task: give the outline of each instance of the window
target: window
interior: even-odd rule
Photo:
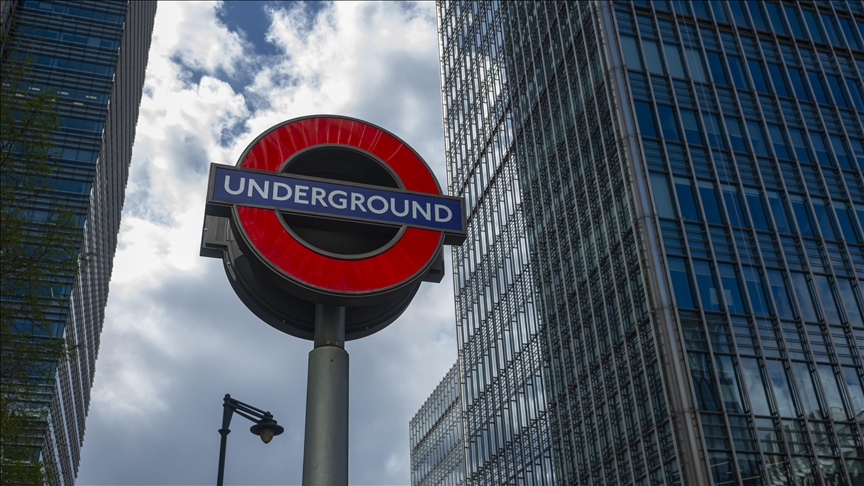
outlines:
[[[707,51],[706,53],[713,81],[717,84],[724,85],[729,85],[722,59],[719,53],[712,51]]]
[[[741,227],[748,227],[747,221],[744,217],[741,207],[741,201],[738,187],[725,184],[721,186],[728,216],[730,220],[729,222],[732,226]]]
[[[717,400],[717,394],[713,383],[710,358],[708,354],[690,352],[688,353],[693,383],[696,394],[698,409],[703,411],[716,412],[721,410]]]
[[[698,181],[698,186],[704,212],[708,223],[717,224],[723,224],[723,219],[718,204],[716,190],[713,182],[701,180]]]
[[[790,278],[799,306],[801,313],[801,318],[806,321],[815,322],[818,320],[811,290],[805,275],[797,272],[790,272]]]
[[[671,257],[667,259],[676,303],[679,307],[690,308],[696,308],[693,297],[691,279],[684,259]]]
[[[818,294],[821,301],[825,321],[830,324],[842,324],[842,322],[831,284],[828,277],[820,275],[814,275],[813,280],[814,286]]]
[[[703,309],[711,311],[722,310],[722,306],[718,294],[714,272],[709,263],[705,261],[695,260],[693,265],[696,278],[696,282],[702,303]]]
[[[815,96],[815,100],[819,103],[823,104],[827,104],[828,100],[826,94],[824,84],[818,72],[812,72],[808,71],[808,76]]]
[[[830,206],[828,204],[824,199],[814,198],[811,201],[813,205],[815,216],[824,238],[830,240],[837,240],[838,237],[835,225],[831,216]]]
[[[768,66],[775,92],[778,96],[789,97],[789,89],[781,68],[778,64],[768,63]]]
[[[773,360],[766,360],[766,365],[777,403],[779,414],[784,417],[795,417],[796,415],[791,387],[790,387],[787,374],[785,370],[782,362]]]
[[[860,235],[857,230],[854,223],[854,215],[851,209],[847,207],[846,203],[838,201],[832,202],[845,240],[849,242],[860,243],[861,239]]]
[[[663,44],[663,45],[666,58],[669,69],[670,75],[683,78],[686,76],[684,70],[679,49],[675,44]]]
[[[647,67],[649,72],[662,75],[666,73],[663,64],[662,59],[657,42],[652,40],[643,39],[642,43]]]
[[[709,143],[712,148],[726,148],[726,145],[717,115],[710,113],[703,113],[703,121]]]
[[[699,221],[701,220],[698,209],[695,202],[693,192],[692,182],[689,178],[679,177],[673,177],[676,192],[678,199],[681,215],[683,219],[691,221]]]
[[[862,318],[862,313],[859,299],[856,291],[850,280],[839,278],[836,281],[840,296],[846,311],[846,315],[849,322],[853,327],[864,327],[864,318]]]
[[[766,191],[766,193],[776,227],[777,231],[781,233],[792,233],[791,225],[789,223],[789,219],[788,210],[784,199],[780,193],[775,191]]]
[[[747,120],[747,127],[753,150],[756,154],[765,156],[769,155],[767,149],[765,142],[765,136],[761,126],[758,122]],[[687,125],[685,120],[685,131]]]
[[[728,310],[732,313],[746,313],[746,309],[742,298],[740,284],[737,274],[733,265],[724,263],[718,264],[718,268],[722,285],[724,292],[724,296]]]
[[[642,70],[643,68],[637,42],[635,38],[628,36],[621,36],[622,49],[626,66],[632,69]]]
[[[667,218],[677,218],[674,203],[671,197],[667,177],[663,174],[651,172],[650,176],[655,203],[658,215]]]
[[[704,144],[695,113],[690,110],[681,110],[681,116],[687,142],[693,144],[700,145]]]
[[[846,169],[852,169],[850,158],[851,158],[847,147],[843,140],[843,138],[837,135],[832,135],[830,136],[832,147],[838,162],[841,168]]]
[[[680,141],[680,136],[678,126],[674,111],[671,107],[664,105],[659,105],[657,106],[661,129],[663,134],[663,138],[668,141]]]
[[[794,318],[792,303],[788,288],[784,278],[782,272],[778,270],[768,270],[767,273],[769,282],[776,307],[777,315],[783,318]]]
[[[849,108],[849,100],[842,83],[841,78],[837,76],[827,75],[826,78],[828,85],[830,88],[836,104],[841,107],[845,108]]]
[[[694,81],[707,82],[704,64],[699,50],[693,48],[685,47],[685,53],[691,77]]]
[[[816,365],[822,384],[826,404],[832,419],[840,421],[850,420],[854,419],[853,415],[848,412],[840,390],[841,385],[838,382],[838,377],[832,366],[823,364]]]
[[[811,132],[810,139],[820,165],[827,167],[832,167],[833,164],[830,156],[824,141],[823,135],[817,132]]]
[[[756,90],[760,92],[766,93],[770,92],[767,84],[765,80],[765,77],[761,62],[754,60],[748,60],[748,64],[750,69],[750,73],[754,83]]]
[[[745,188],[744,191],[747,202],[754,227],[758,229],[769,229],[771,226],[765,212],[765,205],[758,189],[750,188]]]
[[[802,196],[795,194],[791,194],[789,197],[795,217],[798,225],[799,233],[804,236],[813,237],[815,236],[812,223],[812,218],[806,202]]]
[[[765,388],[764,383],[758,362],[755,358],[741,358],[740,363],[744,384],[750,399],[750,403],[754,414],[759,415],[771,415],[768,397]]]
[[[721,396],[722,396],[727,413],[743,413],[745,410],[741,396],[741,390],[732,360],[732,357],[727,355],[716,355],[717,376],[719,380]]]
[[[642,136],[647,137],[658,138],[658,133],[651,104],[638,101],[634,103],[636,110],[639,127]]]
[[[808,364],[799,362],[792,362],[792,368],[799,393],[800,402],[802,406],[804,414],[809,418],[814,419],[824,419],[824,413],[818,399]]]
[[[803,75],[802,70],[795,68],[789,68],[788,73],[792,83],[793,89],[795,93],[795,97],[800,100],[809,101],[810,97],[809,92],[803,79]]]
[[[791,156],[788,150],[788,145],[782,128],[778,125],[769,124],[768,126],[776,157],[784,159],[790,159]]]
[[[742,268],[754,315],[759,316],[767,317],[771,315],[770,309],[763,280],[757,269],[753,267],[743,266]]]
[[[793,128],[788,130],[789,135],[792,142],[792,145],[795,151],[796,158],[800,161],[808,162],[812,162],[812,158],[809,151],[804,137],[804,133],[802,130]]]

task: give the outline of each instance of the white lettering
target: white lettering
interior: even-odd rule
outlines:
[[[331,206],[338,209],[345,209],[347,206],[347,193],[343,191],[339,190],[335,190],[329,194],[328,199]],[[341,196],[338,200],[333,198],[337,195]]]
[[[291,199],[292,191],[291,187],[287,184],[279,182],[275,182],[273,188],[274,190],[272,194],[272,199],[275,201],[283,201]],[[278,196],[278,190],[283,188],[287,191],[285,196]]]
[[[354,211],[358,208],[362,211],[367,212],[363,205],[365,198],[362,194],[355,193],[351,193],[351,210]]]
[[[380,196],[376,195],[371,197],[367,200],[367,206],[369,210],[376,214],[382,214],[388,211],[389,205],[386,199]],[[375,209],[372,204],[373,201],[381,201],[383,204],[383,208],[379,209]]]
[[[241,194],[243,192],[245,185],[245,178],[243,177],[240,178],[240,184],[239,188],[235,191],[230,189],[229,185],[230,181],[230,176],[226,175],[225,178],[225,182],[224,187],[226,191],[230,194],[235,195]]]
[[[392,211],[396,216],[403,217],[407,215],[409,211],[409,201],[407,200],[404,201],[404,211],[400,213],[396,209],[396,203],[395,198],[391,198],[390,203],[390,204]]]
[[[431,210],[430,203],[426,203],[424,212],[423,208],[416,201],[412,201],[412,215],[413,219],[417,219],[418,209],[422,216],[428,221],[431,221]]]
[[[435,222],[447,222],[451,220],[452,216],[452,212],[447,206],[439,204],[435,204]],[[441,214],[441,210],[444,210],[446,213],[446,218],[442,218]]]
[[[310,188],[307,186],[296,185],[294,191],[295,197],[294,202],[298,204],[309,204],[309,201],[305,199],[300,198],[308,195],[306,191]]]
[[[258,192],[260,196],[266,199],[268,198],[269,186],[269,181],[264,181],[264,187],[262,191],[262,189],[255,180],[250,178],[249,181],[247,197],[252,197],[253,188]]]
[[[316,188],[312,188],[312,199],[311,199],[313,207],[316,203],[318,200],[323,207],[327,207],[327,205],[324,201],[324,198],[327,192],[323,189],[315,187]]]

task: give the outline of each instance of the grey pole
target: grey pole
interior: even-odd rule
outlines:
[[[316,304],[314,340],[314,348],[309,354],[302,485],[307,486],[348,486],[348,419],[349,363],[348,354],[344,349],[345,323],[345,308],[341,306],[329,306]]]

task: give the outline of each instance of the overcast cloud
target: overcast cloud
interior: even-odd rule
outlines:
[[[312,114],[342,114],[368,120],[396,133],[421,153],[445,185],[436,24],[433,4],[339,2],[332,4],[159,2],[102,340],[78,478],[78,485],[174,485],[215,484],[223,397],[224,393],[272,412],[286,431],[266,446],[247,430],[251,423],[235,415],[228,440],[226,484],[300,484],[307,359],[312,343],[280,333],[258,320],[233,294],[218,260],[198,257],[209,162],[234,164],[245,147],[263,130],[285,119]],[[375,335],[346,345],[351,357],[350,479],[356,485],[409,484],[410,480],[408,422],[457,357],[449,258],[447,276],[440,285],[424,284],[410,309],[394,324]]]

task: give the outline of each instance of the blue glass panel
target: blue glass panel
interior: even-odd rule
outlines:
[[[706,54],[713,80],[716,84],[727,85],[729,84],[725,71],[722,60],[718,52],[708,51]]]
[[[861,91],[860,86],[855,80],[850,78],[846,78],[846,85],[851,95],[852,100],[854,105],[856,109],[860,111],[864,111],[864,98]]]
[[[720,263],[718,267],[721,282],[724,292],[724,296],[728,311],[734,313],[746,313],[746,308],[741,293],[740,283],[737,274],[733,265],[724,263]]]
[[[782,318],[794,318],[793,307],[788,287],[781,271],[769,269],[767,272],[769,282],[776,307],[777,315]]]
[[[796,414],[792,392],[788,379],[787,374],[783,366],[782,362],[773,360],[766,360],[766,365],[777,403],[779,414],[783,417],[795,417]]]
[[[691,0],[691,3],[695,16],[705,18],[709,18],[708,11],[706,6],[703,0]]]
[[[729,23],[728,17],[724,7],[725,1],[716,0],[712,0],[711,3],[712,10],[714,14],[715,20],[718,22]]]
[[[849,108],[849,101],[844,88],[840,76],[826,75],[826,79],[834,98],[835,103],[839,106],[845,108]]]
[[[752,307],[753,314],[757,316],[762,316],[767,317],[771,315],[770,308],[767,297],[764,282],[757,269],[749,266],[743,266],[742,268]]]
[[[683,78],[686,76],[682,63],[680,51],[677,45],[671,44],[664,44],[664,53],[665,53],[670,75]]]
[[[723,185],[721,186],[728,216],[730,221],[729,222],[732,226],[739,227],[748,227],[747,221],[744,216],[741,207],[741,203],[740,194],[737,187],[729,185]]]
[[[708,223],[717,224],[722,224],[723,222],[722,214],[719,209],[716,190],[713,183],[709,181],[699,180],[698,185],[700,195],[704,212]]]
[[[840,47],[846,47],[841,40],[842,37],[837,30],[835,25],[831,17],[827,15],[823,14],[821,16],[822,20],[822,24],[829,40],[832,45]]]
[[[807,146],[804,132],[799,129],[791,128],[787,131],[792,142],[792,145],[795,151],[796,156],[799,161],[812,162],[812,158]]]
[[[730,0],[728,4],[731,11],[734,23],[738,26],[746,27],[750,27],[749,20],[745,14],[741,0]]]
[[[811,200],[818,225],[825,239],[834,240],[838,239],[836,228],[829,208],[825,200],[817,198],[810,199]]]
[[[842,367],[842,372],[845,383],[849,392],[849,396],[852,407],[855,412],[856,418],[860,422],[864,417],[864,391],[858,374],[855,368],[846,367]]]
[[[668,264],[675,297],[676,304],[680,307],[689,308],[696,308],[692,290],[691,278],[689,274],[685,260],[673,257],[668,257]]]
[[[826,146],[825,145],[823,135],[816,132],[810,132],[810,139],[820,165],[827,167],[833,166],[833,162]]]
[[[789,89],[785,78],[779,65],[772,63],[768,63],[768,68],[776,94],[780,96],[789,97]]]
[[[750,73],[753,80],[754,86],[757,91],[765,93],[771,92],[770,91],[766,82],[762,64],[760,61],[752,60],[748,60],[748,65],[750,69]]]
[[[799,306],[801,313],[801,318],[806,321],[814,322],[818,320],[811,290],[805,275],[801,273],[794,272],[790,272],[790,278]]]
[[[651,172],[650,176],[655,203],[657,208],[657,212],[660,217],[671,218],[677,218],[677,213],[675,210],[675,206],[670,194],[668,181],[665,175]]]
[[[778,158],[787,159],[791,159],[786,139],[784,135],[782,127],[773,124],[769,124],[768,127],[775,153]]]
[[[687,62],[691,77],[693,80],[701,82],[707,82],[703,60],[699,50],[687,47],[684,48]]]
[[[758,229],[770,229],[769,220],[766,215],[764,203],[759,191],[759,190],[752,188],[745,188],[745,196],[749,208],[753,226]]]
[[[740,119],[732,117],[726,117],[725,120],[727,130],[733,150],[741,152],[745,152],[748,151]]]
[[[753,20],[756,29],[765,31],[770,30],[767,26],[767,22],[763,13],[761,9],[761,5],[760,3],[748,1],[744,4],[746,4]]]
[[[829,103],[825,92],[825,88],[823,82],[821,78],[817,72],[808,71],[808,76],[815,96],[815,100],[820,103],[825,104]]]
[[[841,137],[837,135],[832,135],[830,136],[832,148],[834,149],[834,153],[841,168],[847,169],[851,169],[851,159],[848,148]]]
[[[855,288],[850,280],[839,278],[836,281],[841,299],[843,303],[848,321],[854,327],[864,327],[864,318],[862,318],[862,313],[860,304],[860,300],[857,295]]]
[[[695,113],[690,110],[681,110],[681,116],[687,142],[690,143],[700,145],[704,144]]]
[[[765,195],[768,196],[768,205],[771,209],[771,215],[774,216],[774,223],[776,226],[778,231],[782,233],[792,233],[792,227],[789,223],[789,211],[786,206],[786,202],[783,200],[783,196],[778,192],[772,191],[766,191]]]
[[[694,259],[693,264],[696,280],[697,287],[701,298],[703,308],[706,310],[721,310],[722,308],[717,289],[716,281],[713,270],[708,262]]]
[[[693,192],[692,182],[689,178],[677,177],[673,178],[681,215],[683,219],[691,221],[699,221],[701,220],[698,209],[695,203]]]
[[[657,42],[653,41],[654,40],[643,39],[642,43],[645,57],[645,62],[650,73],[664,75],[665,71],[663,64],[662,59]]]
[[[776,32],[781,34],[788,35],[788,31],[779,5],[771,3],[765,3],[765,7],[767,11],[773,27]]]
[[[656,138],[658,135],[656,124],[651,104],[638,101],[634,103],[636,110],[640,131],[642,136],[652,137]]]
[[[845,240],[850,242],[861,243],[861,237],[854,224],[854,216],[851,209],[846,207],[845,203],[835,201],[834,205],[837,217]]]
[[[854,23],[851,19],[840,19],[840,24],[845,35],[846,40],[851,48],[858,50],[862,50],[862,45],[858,36],[856,30]]]
[[[791,194],[789,198],[791,203],[792,207],[798,226],[799,233],[803,235],[812,237],[815,236],[812,223],[812,218],[808,209],[807,205],[802,196],[795,194]]]
[[[758,122],[747,120],[747,128],[753,148],[753,150],[756,154],[765,156],[769,155],[765,141],[765,136],[761,126]],[[685,120],[685,131],[687,125]]]
[[[745,409],[741,395],[741,390],[732,360],[732,357],[727,355],[716,355],[717,376],[719,381],[721,396],[722,396],[727,413],[743,413]]]
[[[638,44],[635,38],[628,36],[621,36],[621,42],[625,63],[628,68],[642,70],[643,68],[639,51]]]
[[[657,105],[658,114],[663,135],[663,138],[669,141],[680,141],[680,136],[677,121],[675,113],[671,107],[663,105]]]
[[[716,412],[721,410],[718,402],[716,389],[713,382],[712,375],[710,356],[706,354],[688,352],[693,383],[696,394],[698,409],[703,411]]]
[[[791,80],[795,95],[800,100],[809,101],[811,98],[808,90],[804,81],[802,70],[797,68],[788,68],[787,71]]]
[[[726,148],[726,144],[717,115],[710,113],[703,113],[702,117],[709,144],[712,148]]]
[[[813,40],[819,42],[825,42],[821,27],[817,19],[814,12],[803,8],[803,14],[810,33]]]
[[[744,74],[744,69],[740,58],[736,56],[727,56],[727,60],[729,65],[730,73],[736,88],[746,90],[750,88],[746,77]]]
[[[859,139],[855,138],[850,138],[849,141],[852,147],[859,170],[864,171],[864,145]]]
[[[758,361],[754,358],[741,358],[740,361],[742,376],[750,401],[753,413],[757,415],[763,415],[767,416],[771,414],[768,396],[766,392],[762,375],[759,368]]]
[[[835,374],[834,367],[823,364],[818,364],[817,369],[824,393],[825,401],[828,408],[830,418],[837,421],[854,420],[854,416],[847,409],[845,402],[842,397],[841,389],[842,385],[838,380],[839,377]]]
[[[792,362],[792,370],[799,393],[800,402],[803,409],[803,413],[809,418],[818,419],[824,419],[825,415],[815,390],[811,374],[807,363],[796,362]]]
[[[820,299],[825,319],[829,324],[842,324],[842,322],[835,298],[831,285],[827,277],[820,275],[813,275],[813,282]]]
[[[794,37],[807,39],[807,37],[804,33],[804,29],[797,15],[795,8],[787,5],[785,8],[786,16],[791,28],[792,34]]]

